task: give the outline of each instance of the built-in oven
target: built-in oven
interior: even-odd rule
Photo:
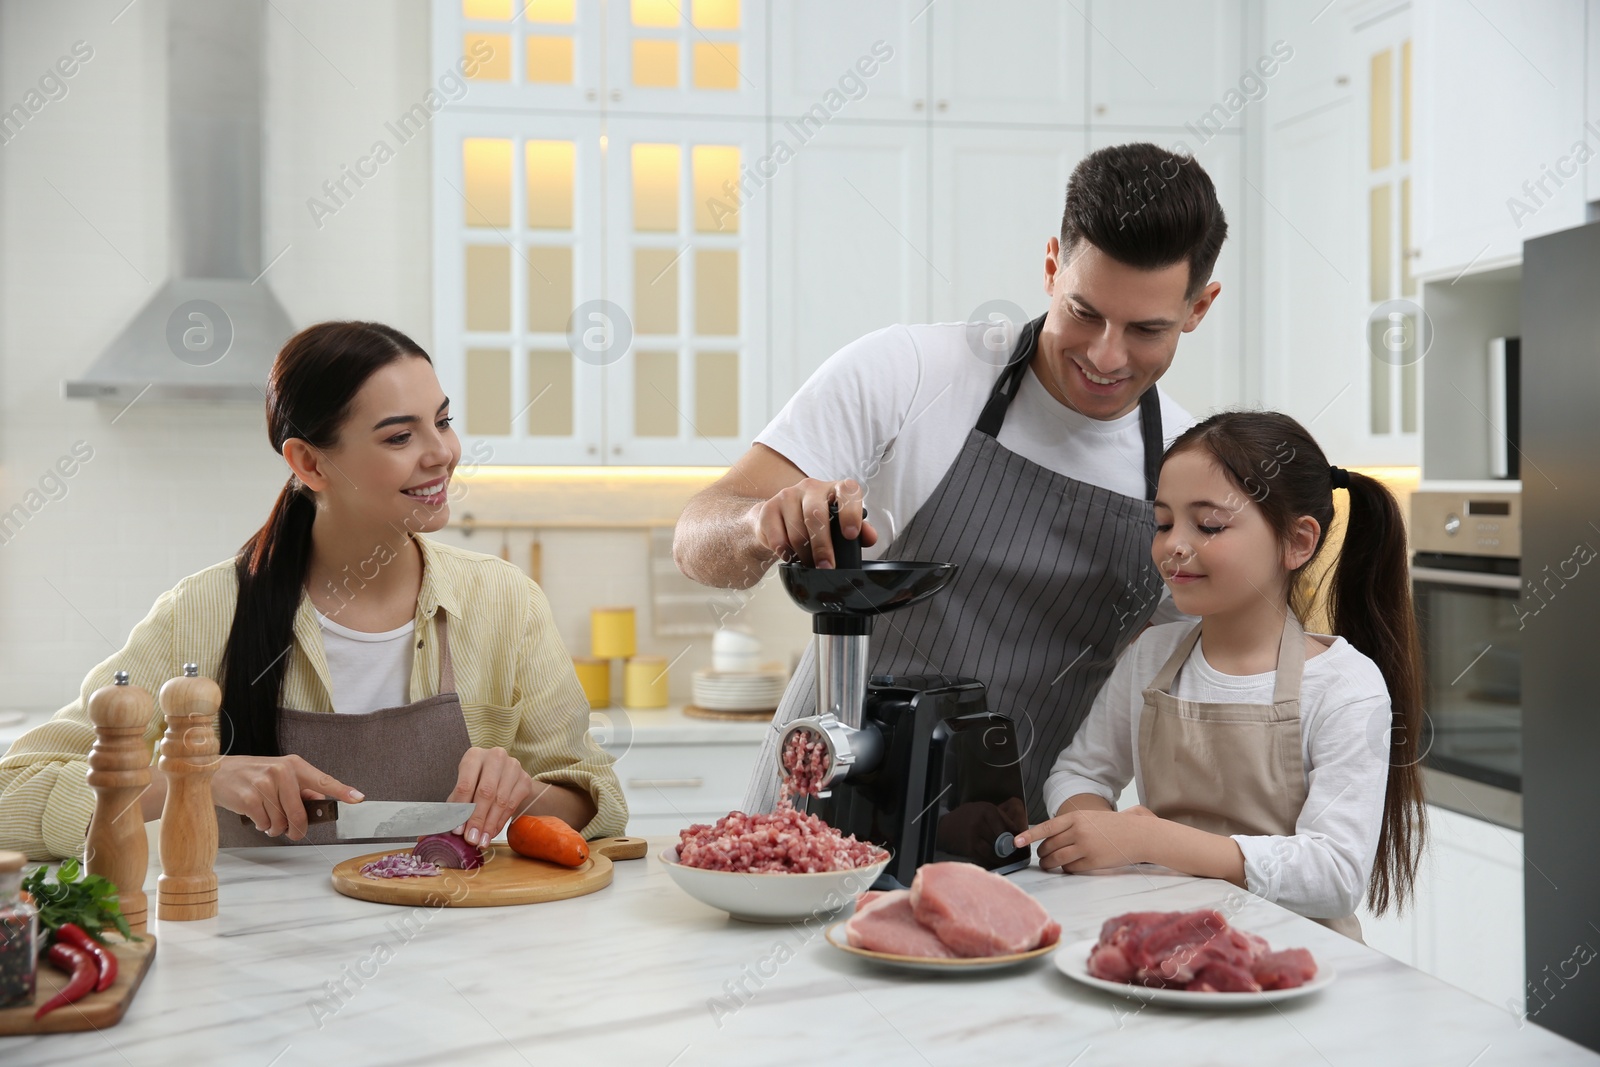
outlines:
[[[1412,581],[1424,663],[1423,775],[1429,802],[1510,827],[1521,828],[1522,748],[1521,680],[1522,676],[1521,553],[1520,495],[1514,492],[1421,491],[1411,497]]]

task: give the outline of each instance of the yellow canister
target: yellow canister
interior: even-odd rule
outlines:
[[[602,607],[591,609],[591,656],[604,659],[625,659],[634,655],[637,650],[636,641],[636,612],[634,607]]]
[[[667,659],[662,656],[637,656],[627,660],[624,666],[624,707],[637,709],[663,708],[668,705],[668,690]]]
[[[573,657],[573,664],[575,672],[591,708],[600,708],[609,706],[611,701],[610,692],[611,664],[610,660],[590,657]]]

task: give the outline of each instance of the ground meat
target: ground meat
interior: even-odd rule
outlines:
[[[846,837],[814,815],[797,812],[787,796],[780,796],[776,809],[770,813],[752,815],[734,811],[711,825],[695,824],[680,832],[678,856],[683,865],[711,870],[762,873],[813,873],[849,870],[868,866],[883,859],[883,850],[868,842],[858,841],[853,835]]]
[[[795,731],[786,742],[780,759],[785,772],[784,789],[773,812],[753,815],[735,811],[711,825],[695,824],[680,832],[678,859],[687,866],[711,870],[757,873],[814,873],[850,870],[872,865],[885,858],[883,850],[874,844],[843,835],[816,816],[798,811],[789,797],[790,792],[800,797],[817,795],[826,765],[826,745],[808,731]]]
[[[789,736],[782,753],[781,764],[784,771],[787,791],[801,797],[818,795],[827,768],[826,755],[826,746],[820,737],[808,730],[797,730]]]

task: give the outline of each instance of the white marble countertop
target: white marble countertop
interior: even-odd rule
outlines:
[[[220,916],[201,922],[154,924],[159,954],[122,1023],[103,1032],[0,1039],[0,1061],[10,1067],[61,1063],[131,1067],[192,1063],[265,1067],[431,1064],[610,1064],[682,1067],[697,1064],[974,1064],[1317,1064],[1331,1067],[1429,1064],[1462,1067],[1600,1064],[1600,1056],[1444,983],[1254,897],[1232,919],[1281,947],[1304,945],[1339,975],[1330,987],[1306,999],[1231,1013],[1147,1007],[1076,984],[1045,960],[991,976],[931,977],[886,971],[829,947],[816,924],[765,926],[736,922],[685,895],[668,878],[656,857],[671,841],[652,838],[649,858],[617,864],[614,884],[594,895],[533,906],[434,910],[382,906],[338,896],[327,877],[334,864],[371,846],[293,847],[233,850],[219,856]],[[1094,935],[1105,918],[1123,911],[1222,906],[1233,890],[1225,884],[1140,869],[1088,876],[1049,875],[1035,869],[1012,876],[1063,922],[1063,943]]]

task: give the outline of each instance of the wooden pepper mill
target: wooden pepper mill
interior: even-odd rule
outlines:
[[[91,695],[87,711],[98,735],[89,754],[87,782],[96,791],[96,804],[87,835],[86,864],[88,873],[104,876],[117,886],[121,911],[135,933],[144,931],[147,921],[147,897],[143,889],[148,867],[148,843],[139,799],[151,781],[150,760],[142,738],[152,719],[153,701],[148,691],[130,684],[127,671],[117,671],[113,685],[102,687]]]
[[[218,834],[210,780],[218,764],[220,747],[215,723],[222,696],[215,681],[199,677],[197,664],[184,664],[184,676],[167,680],[158,696],[168,725],[161,746],[160,768],[168,779],[159,842],[162,872],[158,879],[159,919],[183,921],[211,918],[217,916],[217,881],[214,868],[218,847]]]

